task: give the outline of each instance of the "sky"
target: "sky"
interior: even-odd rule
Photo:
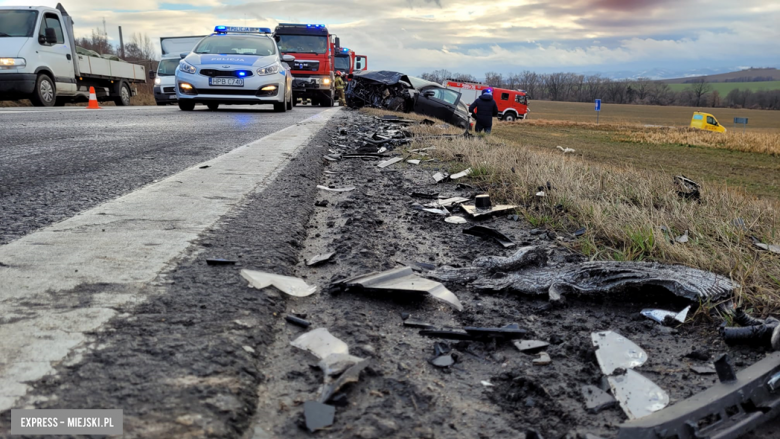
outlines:
[[[564,71],[580,73],[666,71],[681,72],[702,69],[732,70],[747,67],[780,67],[780,0],[405,0],[61,0],[75,22],[77,36],[87,35],[105,19],[109,38],[118,43],[117,26],[122,25],[126,41],[133,32],[146,33],[159,45],[159,36],[207,35],[217,25],[273,27],[280,22],[324,24],[341,39],[342,45],[369,57],[369,70],[396,70],[415,75],[440,68],[482,77],[488,70],[505,74],[527,70],[542,72]],[[57,0],[0,0],[0,6],[23,5],[56,5]]]

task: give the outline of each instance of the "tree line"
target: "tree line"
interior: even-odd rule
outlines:
[[[99,29],[92,29],[90,36],[83,37],[76,39],[76,45],[88,50],[92,50],[103,55],[115,55],[127,61],[134,62],[151,61],[155,59],[156,51],[152,43],[150,38],[147,34],[135,33],[131,35],[128,43],[124,44],[124,52],[118,47],[110,43],[106,34],[103,30]]]
[[[456,73],[445,70],[422,73],[421,78],[441,84],[449,78],[459,81],[482,82],[493,87],[517,90],[525,90],[530,99],[575,102],[592,102],[596,99],[601,99],[605,103],[659,105],[665,106],[672,105],[703,107],[723,107],[780,110],[780,90],[733,90],[724,97],[703,77],[691,80],[683,91],[674,91],[668,84],[646,78],[615,80],[597,75],[583,75],[564,72],[541,74],[526,70],[520,73],[504,75],[496,72],[487,72],[483,81],[479,81],[472,75]]]

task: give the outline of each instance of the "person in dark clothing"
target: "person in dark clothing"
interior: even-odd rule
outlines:
[[[494,117],[498,116],[498,107],[492,96],[492,90],[488,89],[483,91],[481,96],[473,102],[469,108],[469,112],[473,115],[476,121],[475,130],[478,133],[483,131],[487,134],[491,134],[493,118]]]

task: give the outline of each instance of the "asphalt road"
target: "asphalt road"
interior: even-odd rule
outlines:
[[[0,245],[9,243],[37,229],[65,219],[101,203],[131,192],[136,189],[294,124],[323,111],[323,107],[297,107],[288,113],[273,113],[271,106],[231,107],[213,113],[200,106],[193,112],[182,112],[176,107],[108,107],[100,111],[71,107],[57,109],[17,108],[0,109],[0,228]]]

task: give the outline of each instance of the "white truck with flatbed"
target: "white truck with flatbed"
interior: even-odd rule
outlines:
[[[135,94],[135,84],[146,82],[145,66],[77,53],[73,30],[73,21],[60,3],[56,8],[16,6],[0,6],[0,100],[28,99],[36,106],[52,106],[89,99],[89,87],[94,87],[99,101],[114,101],[118,105],[130,105],[130,97]]]

